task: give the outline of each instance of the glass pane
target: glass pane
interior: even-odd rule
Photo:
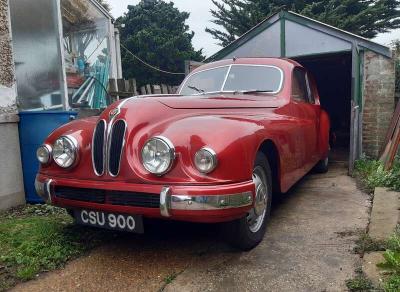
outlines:
[[[282,74],[280,70],[276,68],[272,67],[262,66],[245,66],[237,65],[232,67],[229,73],[224,87],[224,91],[239,91],[260,90],[273,92],[277,92],[280,90],[282,79]]]
[[[299,69],[295,69],[293,72],[292,91],[292,96],[294,100],[302,102],[306,102],[308,100],[307,97],[308,94],[306,80],[306,76],[304,71]]]
[[[241,46],[231,53],[227,55],[224,59],[227,59],[235,57],[280,57],[280,25],[279,21],[278,21],[259,34],[254,37]]]
[[[226,67],[222,67],[208,70],[193,74],[193,75],[189,76],[185,82],[184,86],[179,94],[187,95],[196,94],[206,92],[211,92],[220,91],[222,87],[225,77],[229,68],[227,65]]]
[[[347,50],[351,50],[351,44],[348,42],[319,31],[304,26],[287,20],[285,25],[286,29],[285,37],[286,41],[286,55],[290,57],[313,54],[324,53],[328,53]]]
[[[62,98],[63,92],[61,60],[61,54],[58,41],[59,37],[56,0],[11,0],[10,6],[12,26],[14,57],[15,57],[17,85],[19,106],[19,110],[44,109],[51,109],[62,108]]]
[[[93,5],[90,1],[76,0],[61,0],[62,14],[65,66],[70,104],[74,107],[83,107],[100,108],[105,107],[111,102],[107,97],[107,90],[110,66],[109,41],[109,19]]]

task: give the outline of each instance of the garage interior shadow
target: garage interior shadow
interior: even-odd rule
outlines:
[[[295,58],[295,60],[305,67],[312,75],[315,79],[320,97],[321,106],[329,114],[331,122],[331,134],[330,141],[331,149],[330,160],[337,162],[348,162],[350,142],[351,110],[351,83],[352,59],[351,52],[343,52],[345,53],[326,54],[314,56]]]

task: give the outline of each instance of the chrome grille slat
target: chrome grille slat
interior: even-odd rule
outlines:
[[[126,124],[124,120],[118,120],[113,124],[111,132],[109,136],[108,162],[108,170],[111,176],[118,176],[120,169],[120,164],[124,145],[125,139]]]
[[[121,159],[125,144],[126,122],[123,120],[118,120],[113,123],[112,119],[108,125],[105,120],[100,120],[97,124],[93,133],[92,146],[92,161],[94,173],[98,176],[102,176],[107,171],[111,176],[115,177],[119,175]]]
[[[96,174],[96,175],[100,176],[104,174],[105,166],[105,148],[104,150],[105,140],[106,123],[104,120],[100,120],[96,126],[93,136],[92,147],[92,159],[94,170]]]

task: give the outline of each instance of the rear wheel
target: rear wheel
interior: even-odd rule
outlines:
[[[326,173],[328,171],[329,167],[329,158],[328,156],[324,159],[319,161],[315,167],[314,166],[314,170],[318,173]]]
[[[250,250],[259,244],[262,240],[266,231],[266,227],[269,220],[271,208],[272,196],[272,187],[271,170],[267,159],[263,153],[259,152],[257,155],[254,165],[252,177],[255,185],[255,190],[256,192],[254,200],[254,206],[245,217],[225,224],[224,229],[226,235],[230,243],[237,248],[244,250]]]

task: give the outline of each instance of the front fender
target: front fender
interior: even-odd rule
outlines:
[[[254,156],[260,143],[260,138],[258,134],[265,128],[262,125],[255,121],[249,119],[214,115],[216,116],[190,116],[162,123],[150,129],[145,127],[141,131],[130,136],[128,140],[127,147],[128,153],[132,153],[137,158],[128,160],[132,169],[144,180],[153,182],[158,181],[180,183],[178,182],[191,183],[229,183],[250,180],[254,161]],[[141,149],[145,143],[151,136],[166,136],[175,146],[177,156],[172,170],[161,178],[158,178],[144,170],[141,161]],[[201,173],[195,168],[194,159],[195,153],[204,146],[212,148],[217,153],[218,165],[214,171],[206,175]]]

